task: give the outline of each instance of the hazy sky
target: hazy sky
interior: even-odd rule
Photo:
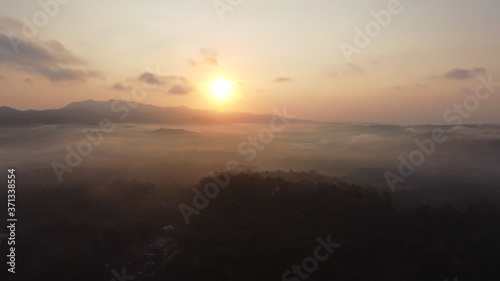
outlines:
[[[20,109],[36,109],[59,108],[73,101],[87,100],[133,99],[131,93],[138,94],[137,89],[148,88],[143,99],[138,102],[163,106],[185,105],[189,107],[264,113],[285,106],[299,118],[327,121],[352,121],[406,123],[443,123],[443,113],[466,100],[474,102],[474,92],[479,83],[477,75],[500,82],[500,38],[498,34],[500,5],[498,0],[465,0],[415,1],[356,0],[350,1],[328,0],[309,1],[295,0],[187,0],[183,1],[161,0],[134,1],[130,0],[59,0],[40,0],[48,5],[48,12],[36,1],[0,1],[0,104]],[[500,102],[500,88],[481,102],[467,116],[466,123],[499,123]],[[213,98],[210,88],[213,82],[222,77],[233,84],[231,96],[223,101]],[[364,46],[355,43],[356,27],[364,31],[367,26],[372,36]],[[381,16],[386,22],[374,24],[374,12],[389,10],[390,20]],[[342,43],[360,47],[348,59],[340,47]]]

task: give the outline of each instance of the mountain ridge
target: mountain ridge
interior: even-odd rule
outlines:
[[[249,123],[258,123],[269,122],[273,115],[271,114],[257,114],[232,111],[226,112],[207,109],[194,109],[184,106],[170,106],[162,107],[148,104],[134,103],[128,101],[111,99],[106,101],[86,100],[82,101],[72,102],[58,109],[34,110],[20,110],[6,106],[0,107],[0,126],[22,125],[53,124],[96,123],[104,118],[108,118],[117,123],[145,123],[168,124],[226,124]],[[289,119],[292,122],[314,122],[309,120]]]

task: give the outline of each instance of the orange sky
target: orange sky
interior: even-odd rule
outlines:
[[[475,2],[463,0],[423,1],[340,1],[324,0],[311,2],[295,1],[165,1],[112,1],[44,0],[40,1],[15,1],[0,2],[0,104],[20,109],[41,109],[62,107],[70,102],[84,100],[133,99],[140,89],[147,88],[144,98],[135,101],[162,106],[185,105],[189,107],[264,113],[287,106],[298,118],[342,122],[443,123],[443,113],[473,94],[479,83],[477,76],[500,81],[500,39],[496,30],[500,24],[500,2],[492,0]],[[466,122],[471,123],[498,123],[500,108],[499,98],[495,94],[481,103]],[[231,95],[225,100],[215,99],[211,92],[212,83],[221,77],[232,83]],[[346,45],[355,48],[356,52],[346,55]]]

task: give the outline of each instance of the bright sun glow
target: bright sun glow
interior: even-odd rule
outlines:
[[[231,83],[228,81],[223,79],[219,79],[212,84],[212,94],[216,99],[220,100],[224,100],[228,98],[231,92]]]

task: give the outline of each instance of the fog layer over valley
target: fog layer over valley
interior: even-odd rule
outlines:
[[[498,161],[500,154],[500,125],[466,125],[462,126],[354,124],[326,123],[299,120],[269,115],[248,115],[237,113],[226,114],[179,108],[164,108],[152,107],[156,114],[150,123],[126,122],[119,119],[108,119],[103,123],[107,103],[87,101],[68,106],[54,112],[64,111],[66,115],[80,114],[83,109],[89,112],[81,118],[94,121],[85,123],[45,124],[20,118],[3,127],[0,134],[0,156],[2,168],[16,167],[23,175],[19,180],[27,186],[46,185],[84,181],[110,182],[116,180],[135,180],[158,184],[173,184],[192,185],[211,172],[226,170],[229,163],[237,163],[239,170],[276,170],[313,171],[347,182],[384,189],[392,188],[388,180],[388,173],[397,177],[393,186],[397,191],[408,190],[421,191],[432,195],[432,199],[438,199],[445,194],[452,197],[459,193],[465,198],[472,194],[497,194],[500,181],[500,168]],[[149,106],[140,105],[130,113],[133,119],[141,120]],[[434,131],[443,132],[439,141],[433,138]],[[33,113],[41,120],[45,119],[43,111]],[[169,116],[162,124],[159,116]],[[95,121],[93,114],[97,114],[101,121]],[[201,114],[204,122],[198,121]]]

